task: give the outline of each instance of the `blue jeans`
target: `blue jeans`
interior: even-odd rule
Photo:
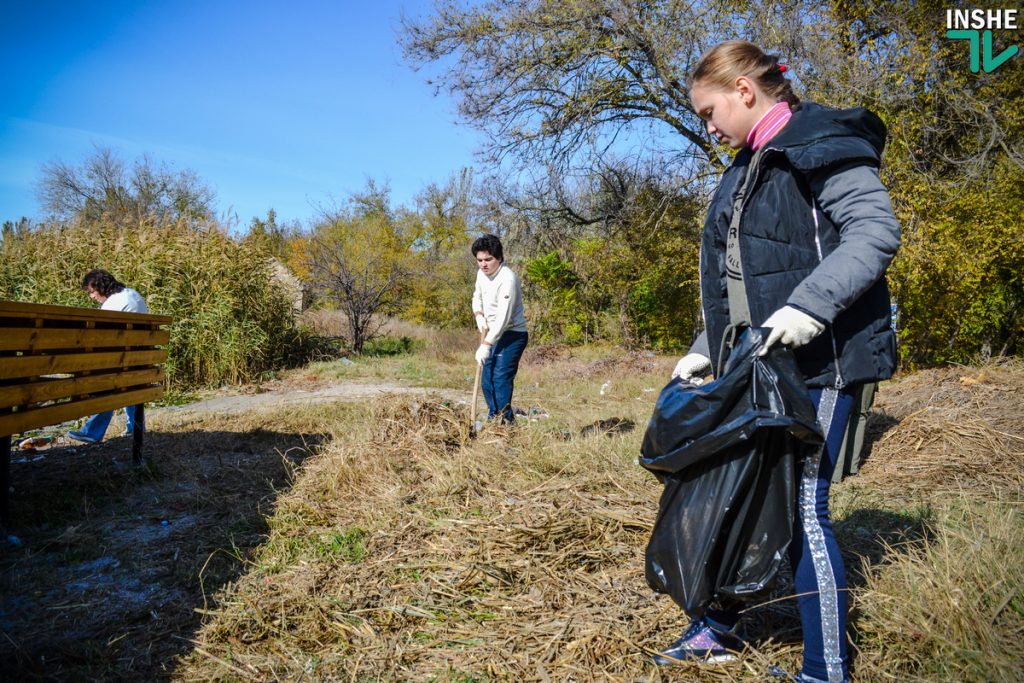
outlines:
[[[794,576],[794,589],[800,614],[804,642],[803,673],[824,681],[843,681],[849,678],[846,641],[847,591],[844,563],[833,533],[829,507],[829,494],[832,477],[859,389],[853,385],[837,392],[811,388],[810,396],[817,409],[820,424],[828,421],[825,448],[799,465],[797,512],[789,554]],[[708,610],[708,618],[725,628],[735,625],[739,617],[734,610]]]
[[[108,411],[91,416],[79,432],[89,437],[98,442],[102,440],[112,419],[113,411]],[[125,410],[127,417],[127,430],[130,434],[134,429],[136,410],[136,406],[127,406]]]
[[[500,415],[503,423],[514,423],[515,420],[511,405],[514,382],[520,360],[527,344],[528,332],[506,331],[493,346],[491,353],[482,368],[482,389],[489,411],[489,419]]]

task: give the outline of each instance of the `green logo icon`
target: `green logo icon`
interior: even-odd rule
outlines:
[[[957,30],[946,31],[946,37],[955,40],[970,40],[970,68],[973,73],[977,73],[982,70],[987,73],[992,72],[1019,52],[1018,46],[1014,45],[1007,48],[993,58],[992,51],[992,30]]]

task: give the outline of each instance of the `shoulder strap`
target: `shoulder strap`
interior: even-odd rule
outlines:
[[[730,313],[730,325],[735,329],[751,324],[749,307],[743,277],[742,263],[739,245],[739,231],[744,201],[756,172],[761,156],[761,150],[757,150],[752,157],[747,167],[746,173],[733,202],[733,210],[726,241],[726,272],[728,304]]]

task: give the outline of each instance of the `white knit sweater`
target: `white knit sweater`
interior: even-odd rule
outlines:
[[[474,315],[482,311],[487,324],[488,330],[485,343],[494,344],[506,330],[523,331],[527,330],[520,284],[518,278],[510,268],[503,264],[491,278],[478,269],[472,304]]]

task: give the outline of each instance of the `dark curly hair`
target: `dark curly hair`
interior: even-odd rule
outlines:
[[[104,297],[109,297],[125,289],[125,285],[117,280],[114,276],[107,271],[100,269],[93,269],[86,274],[83,279],[80,287],[85,290],[90,287]]]
[[[485,234],[474,241],[471,248],[473,255],[476,256],[478,252],[483,251],[488,253],[498,260],[503,262],[503,249],[501,241],[497,236],[490,234]]]

